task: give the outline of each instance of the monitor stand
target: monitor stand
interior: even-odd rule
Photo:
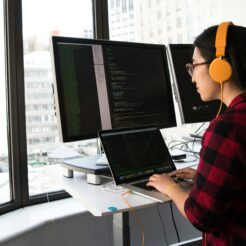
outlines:
[[[74,171],[86,173],[87,175],[87,182],[93,184],[101,184],[101,176],[110,176],[110,171],[108,165],[109,164],[104,164],[100,163],[99,165],[96,161],[102,156],[99,153],[98,155],[82,157],[72,159],[61,162],[61,166],[67,169],[67,173],[64,176],[68,178],[73,178],[73,173]]]
[[[63,161],[60,165],[68,170],[64,176],[68,178],[73,178],[73,173],[74,171],[86,173],[87,177],[87,182],[91,184],[101,184],[101,176],[112,177],[109,169],[107,159],[105,159],[105,155],[100,153],[103,151],[101,145],[98,141],[97,148],[98,155],[80,157],[67,160]]]

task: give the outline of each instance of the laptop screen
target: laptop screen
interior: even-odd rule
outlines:
[[[132,128],[128,128],[111,130],[100,131],[99,134],[104,150],[108,160],[111,171],[117,185],[140,179],[146,178],[155,173],[171,172],[176,169],[160,131],[158,127],[136,127]]]

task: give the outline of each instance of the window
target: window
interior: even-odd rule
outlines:
[[[181,18],[182,17],[178,17],[177,20],[177,28],[181,28],[181,23],[182,25]]]
[[[148,7],[151,8],[152,8],[152,0],[148,0]]]
[[[129,0],[129,11],[133,11],[134,9],[133,0]]]
[[[169,22],[167,22],[167,31],[170,32],[172,31],[172,24],[169,20]]]
[[[28,162],[29,193],[31,196],[46,192],[47,190],[52,191],[54,186],[54,191],[58,188],[54,181],[48,179],[42,168],[49,164],[47,153],[51,153],[61,144],[59,138],[57,121],[55,115],[54,104],[54,96],[52,92],[52,85],[54,82],[52,74],[50,47],[50,37],[53,35],[59,36],[59,35],[76,37],[93,38],[92,5],[92,0],[83,0],[79,1],[75,0],[68,1],[64,0],[23,0],[23,35],[24,57],[25,104],[29,107],[26,107],[26,128],[28,161],[32,155],[31,162]],[[43,160],[37,165],[32,165],[34,161],[39,162],[40,158]],[[111,1],[111,8],[113,5],[113,1]],[[117,6],[119,5],[119,1],[117,1]]]
[[[3,14],[4,12],[2,3],[0,6],[0,54],[1,52],[0,61],[0,71],[1,69],[0,78],[0,116],[1,114],[0,121],[0,147],[1,145],[0,152],[0,205],[8,202],[12,199],[10,195],[11,194],[10,189],[11,189],[10,182],[10,178],[9,180],[10,175],[9,170],[10,172],[9,163],[10,159],[8,153],[9,152],[8,145],[8,129],[7,122],[8,124],[7,105],[6,80],[6,76],[5,72],[6,70],[5,63],[6,65],[6,55],[4,35],[5,31],[4,30],[4,18]]]
[[[126,13],[127,11],[127,7],[126,0],[122,0],[122,13]]]
[[[176,4],[176,10],[177,12],[181,11],[182,7],[181,9],[181,1],[177,1]]]
[[[110,8],[113,9],[114,7],[114,1],[116,0],[110,0]]]
[[[192,23],[192,15],[193,14],[189,13],[188,14],[186,17],[186,21],[187,25],[191,25]]]
[[[177,43],[182,43],[182,38],[183,40],[182,35],[183,34],[178,34],[177,37]]]
[[[186,5],[187,7],[191,7],[193,4],[193,0],[186,0]]]
[[[172,14],[171,6],[170,5],[166,7],[166,15],[169,16]]]

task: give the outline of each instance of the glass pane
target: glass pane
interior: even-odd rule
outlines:
[[[27,140],[28,162],[29,190],[30,196],[60,189],[45,172],[45,166],[61,161],[59,154],[54,158],[57,149],[61,148],[61,143],[58,131],[58,125],[55,112],[54,104],[53,85],[54,81],[52,73],[52,66],[50,40],[52,35],[57,36],[63,36],[93,38],[93,28],[92,1],[90,0],[28,0],[22,0],[23,16],[24,59],[25,89],[26,123]]]
[[[230,20],[239,25],[245,26],[246,22],[246,19],[243,6],[246,6],[245,1],[237,0],[224,3],[219,0],[204,1],[194,0],[174,0],[159,1],[157,0],[110,0],[108,7],[109,20],[110,38],[112,40],[144,42],[149,43],[159,43],[163,44],[172,43],[191,43],[195,37],[207,27],[220,23],[220,22]]]
[[[0,72],[1,70],[0,77],[0,116],[1,114],[0,121],[0,204],[10,201],[10,194],[9,171],[8,148],[8,140],[7,135],[8,137],[7,124],[7,105],[6,82],[6,75],[5,71],[6,57],[5,53],[6,53],[4,42],[4,38],[5,34],[4,30],[4,26],[3,3],[0,6],[0,54],[2,54],[0,57]]]
[[[246,1],[237,0],[233,1],[227,1],[213,0],[209,1],[191,0],[167,0],[163,1],[157,0],[123,0],[119,1],[115,0],[111,0],[108,6],[109,24],[110,40],[128,41],[161,44],[169,44],[192,43],[195,37],[203,31],[207,27],[218,24],[224,21],[231,21],[238,25],[246,26],[246,17],[245,15]],[[180,132],[185,133],[185,131],[193,132],[198,128],[198,124],[180,125],[180,127],[172,134],[167,135],[172,139],[177,139],[177,135],[183,135],[178,133]],[[177,115],[179,111],[175,102]],[[179,121],[180,117],[181,116],[177,116]]]

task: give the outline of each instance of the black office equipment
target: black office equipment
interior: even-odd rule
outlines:
[[[165,46],[161,45],[133,43],[62,37],[52,37],[53,50],[56,81],[55,85],[57,113],[63,142],[67,142],[92,138],[97,138],[97,130],[136,126],[150,124],[157,124],[160,128],[164,128],[176,126],[175,112],[173,103],[170,79]]]
[[[151,187],[146,186],[150,176],[157,173],[169,173],[177,169],[176,168],[174,163],[163,138],[159,128],[156,126],[150,125],[148,126],[134,127],[99,131],[99,136],[106,154],[113,177],[116,184],[121,186],[134,192],[153,199],[160,202],[167,201],[167,197]],[[190,183],[182,182],[183,188],[190,188]]]
[[[193,52],[192,48],[192,44],[169,44],[169,55],[174,83],[175,87],[175,94],[179,107],[181,113],[181,117],[182,123],[191,123],[204,122],[209,121],[215,117],[218,111],[220,104],[219,100],[207,102],[202,101],[194,83],[192,83],[191,78],[186,69],[186,64],[192,62],[192,56]]]

